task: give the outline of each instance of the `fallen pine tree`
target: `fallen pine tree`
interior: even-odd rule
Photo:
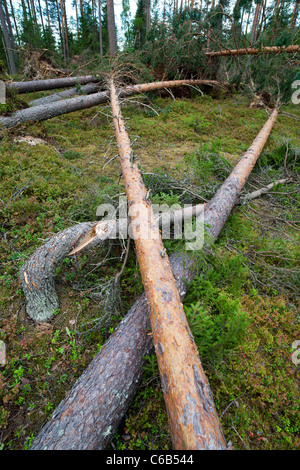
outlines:
[[[71,77],[38,80],[34,80],[21,82],[12,82],[7,84],[6,86],[15,90],[19,93],[29,93],[33,92],[49,90],[54,89],[71,87],[77,84],[81,84],[81,85],[94,82],[99,82],[99,77],[90,75],[85,76]]]
[[[109,443],[128,408],[140,381],[142,373],[143,356],[147,355],[151,352],[152,340],[149,334],[149,308],[144,294],[142,294],[100,351],[95,357],[84,373],[76,382],[67,396],[56,409],[51,418],[41,430],[31,445],[31,450],[53,449],[105,449]],[[237,202],[242,189],[256,162],[266,142],[279,113],[275,108],[272,113],[254,141],[238,164],[206,207],[205,214],[206,229],[212,243],[216,240],[232,209]],[[186,295],[186,281],[191,282],[195,275],[195,267],[192,259],[175,253],[170,257],[170,261],[181,299]],[[212,400],[209,390],[202,389],[202,393],[207,397],[207,410]],[[89,236],[93,236],[94,231],[92,226]],[[72,240],[76,243],[74,232]]]
[[[22,123],[39,121],[49,119],[57,116],[74,112],[80,110],[87,109],[106,102],[109,100],[109,95],[108,91],[104,91],[86,96],[81,96],[67,99],[52,103],[19,110],[9,116],[0,116],[0,126],[10,128]],[[153,91],[161,90],[165,88],[174,88],[184,86],[197,86],[201,85],[218,86],[226,86],[215,80],[196,80],[183,80],[156,82],[136,85],[133,85],[120,89],[119,94],[119,98],[125,98],[131,95]]]
[[[282,53],[294,53],[300,50],[300,45],[292,45],[288,46],[267,46],[260,48],[244,48],[231,50],[227,49],[219,51],[208,51],[204,53],[207,57],[230,56],[245,55],[249,55],[268,54],[273,53],[277,54]]]

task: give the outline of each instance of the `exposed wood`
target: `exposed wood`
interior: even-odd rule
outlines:
[[[85,76],[60,78],[40,80],[36,80],[20,82],[12,82],[6,85],[11,88],[13,88],[19,92],[17,93],[28,93],[32,92],[43,91],[52,89],[63,88],[74,86],[77,84],[85,84],[99,81],[99,77],[97,77],[90,75]]]
[[[226,444],[215,407],[211,397],[210,388],[201,363],[198,351],[191,333],[169,261],[162,242],[158,225],[155,221],[151,203],[147,198],[147,190],[144,184],[136,161],[132,160],[132,149],[122,116],[113,79],[110,83],[110,97],[115,133],[126,194],[129,206],[129,216],[140,270],[146,296],[150,305],[150,320],[152,335],[159,368],[164,396],[168,414],[170,429],[174,450],[226,449]]]
[[[45,244],[38,248],[22,267],[20,271],[20,278],[22,286],[27,302],[26,309],[29,316],[36,321],[43,322],[48,321],[53,317],[55,310],[59,308],[59,303],[55,288],[55,281],[54,276],[59,263],[66,257],[74,254],[85,249],[100,245],[110,238],[119,238],[123,240],[127,237],[128,231],[129,219],[120,219],[106,220],[99,222],[88,222],[75,225],[49,238]],[[182,220],[187,220],[195,216],[199,216],[203,212],[204,204],[178,210],[164,213],[164,217],[156,217],[161,230],[175,223],[181,223]]]
[[[10,116],[0,116],[0,125],[9,128],[25,122],[33,122],[53,118],[53,117],[92,107],[107,102],[109,99],[109,93],[105,91],[86,96],[82,96],[68,99],[45,105],[37,106],[17,111]],[[124,98],[135,94],[144,93],[151,91],[161,90],[165,88],[174,88],[184,86],[197,86],[201,85],[218,86],[226,86],[215,80],[177,80],[175,81],[169,81],[148,83],[139,85],[130,85],[120,90],[119,97]]]
[[[261,49],[255,48],[245,48],[241,49],[229,50],[213,51],[205,52],[205,55],[209,57],[224,56],[248,55],[266,54],[273,53],[294,53],[299,51],[300,47],[299,45],[292,45],[288,46],[272,46],[268,47],[268,46],[260,48]]]

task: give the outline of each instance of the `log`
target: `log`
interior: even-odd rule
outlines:
[[[53,103],[60,100],[82,95],[82,94],[86,94],[86,95],[98,92],[100,87],[100,85],[96,83],[90,83],[81,87],[80,91],[76,88],[71,88],[57,93],[53,93],[49,95],[33,100],[29,102],[30,107],[43,105]]]
[[[95,93],[88,96],[83,96],[71,98],[49,104],[38,106],[17,111],[10,116],[0,116],[0,126],[11,128],[19,124],[27,122],[34,122],[49,119],[61,115],[66,114],[80,110],[90,108],[106,102],[109,100],[109,93],[106,91],[103,92]],[[175,81],[169,81],[148,83],[139,85],[134,85],[128,86],[120,90],[119,94],[119,98],[124,98],[136,94],[159,90],[166,88],[174,88],[184,86],[210,85],[211,86],[223,86],[220,82],[212,80],[179,80]]]
[[[209,57],[228,56],[247,55],[270,54],[271,53],[294,53],[300,50],[300,45],[291,45],[289,46],[270,46],[263,47],[259,49],[255,48],[246,48],[230,50],[213,51],[205,52],[205,56]]]
[[[116,89],[112,78],[110,84],[110,100],[122,174],[129,206],[129,215],[136,252],[146,297],[150,305],[150,320],[153,341],[157,359],[168,417],[173,446],[175,450],[226,449],[226,444],[217,413],[211,395],[209,385],[202,366],[199,354],[187,321],[181,300],[172,271],[168,256],[164,247],[158,225],[155,220],[151,202],[147,197],[147,190],[145,186],[137,163],[133,157],[131,144],[122,115]]]
[[[33,254],[20,269],[20,278],[23,291],[26,297],[26,309],[27,313],[34,321],[41,322],[46,322],[53,318],[54,313],[59,307],[59,303],[55,287],[55,272],[60,262],[66,257],[75,254],[80,251],[100,245],[110,238],[115,237],[123,240],[127,237],[129,220],[124,218],[119,220],[115,219],[98,222],[86,222],[78,224],[68,228],[49,238],[46,243],[36,250]],[[202,204],[190,208],[164,213],[164,217],[160,218],[158,213],[157,218],[160,228],[162,229],[176,223],[180,223],[182,219],[187,220],[195,216],[199,216],[203,211],[204,205]]]
[[[20,94],[33,92],[42,91],[53,89],[72,87],[78,84],[85,84],[95,82],[99,82],[99,77],[89,75],[85,76],[60,78],[40,80],[36,80],[20,82],[11,82],[6,86],[15,90]]]
[[[51,417],[34,440],[30,448],[32,450],[103,449],[107,447],[123,417],[138,386],[142,373],[142,357],[151,353],[152,343],[148,334],[149,320],[149,311],[144,293],[142,294],[100,351],[95,357],[82,376],[78,379],[65,399],[60,404]],[[204,211],[207,225],[207,231],[211,238],[211,242],[215,241],[226,220],[223,216],[224,205],[221,200],[229,197],[231,208],[238,196],[237,186],[242,187],[238,182],[240,171],[236,174],[234,169]],[[185,296],[187,287],[184,281],[191,282],[196,274],[195,267],[192,260],[186,256],[174,253],[170,258],[171,265],[181,299]],[[242,182],[251,168],[250,162],[252,153],[253,160],[258,160],[257,151],[253,145],[256,141],[261,148],[261,139],[255,140],[251,146],[252,151],[246,153],[247,158],[243,160],[246,168]],[[275,109],[260,133],[266,141],[276,120],[277,114]],[[230,186],[228,180],[232,183],[233,197],[230,197]]]

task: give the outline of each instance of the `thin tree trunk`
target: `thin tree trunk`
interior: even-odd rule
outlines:
[[[107,0],[107,21],[108,29],[109,41],[109,45],[110,57],[112,57],[116,55],[117,51],[117,39],[115,22],[114,5],[114,0]]]
[[[48,24],[49,31],[51,34],[51,24],[49,11],[48,4],[48,0],[45,0],[46,7],[46,11]]]
[[[151,28],[151,0],[147,0],[146,18],[146,34],[148,34]]]
[[[59,33],[61,41],[62,46],[64,41],[63,34],[61,20],[60,16],[59,5],[58,1],[60,0],[55,0],[56,9],[57,13],[57,17],[59,28]]]
[[[266,54],[273,53],[297,53],[300,49],[300,45],[291,45],[289,46],[278,46],[262,47],[261,49],[249,48],[230,50],[213,51],[205,52],[205,55],[210,57],[221,56],[248,55]]]
[[[290,30],[296,27],[295,26],[297,18],[299,7],[299,0],[296,0],[292,16],[291,21],[289,26],[289,30]]]
[[[45,28],[43,16],[41,5],[40,0],[38,0],[39,9],[41,21],[43,33],[45,37]]]
[[[0,124],[8,128],[13,127],[21,123],[30,121],[33,122],[52,118],[59,115],[66,114],[83,109],[85,109],[107,102],[109,98],[109,94],[105,91],[86,96],[77,97],[42,106],[37,106],[17,111],[10,116],[0,116]],[[174,88],[182,86],[197,85],[221,86],[220,82],[209,80],[178,80],[176,81],[169,81],[152,83],[140,85],[131,85],[120,90],[120,97],[130,96],[134,94],[145,93],[150,91],[161,90],[165,88]]]
[[[103,48],[102,31],[102,21],[101,4],[101,0],[98,0],[98,12],[99,30],[99,48],[100,56],[102,59],[103,55]]]
[[[9,35],[9,31],[7,26],[4,12],[3,7],[1,1],[0,4],[0,21],[5,47],[8,60],[8,63],[9,73],[13,75],[17,73],[17,69],[14,57],[11,40]]]
[[[30,107],[39,106],[56,102],[65,99],[85,94],[86,95],[99,92],[100,85],[96,83],[91,83],[81,87],[80,91],[76,88],[72,88],[48,95],[31,101],[29,103]]]
[[[103,449],[107,447],[128,408],[140,381],[142,373],[143,357],[150,354],[152,347],[151,335],[148,334],[149,322],[149,308],[144,294],[142,294],[83,374],[77,381],[67,396],[60,404],[48,422],[41,430],[31,445],[31,450]],[[246,181],[269,135],[277,117],[277,110],[274,110],[266,123],[238,165],[238,170],[234,169],[211,201],[206,205],[205,216],[206,230],[212,236],[211,243],[217,238],[230,212],[237,201],[242,188]],[[182,300],[186,294],[187,284],[192,281],[196,273],[192,259],[175,253],[169,258],[180,295]],[[210,395],[209,403],[214,402]]]
[[[76,18],[77,34],[78,39],[79,37],[79,22],[78,13],[77,0],[75,0],[75,8]]]

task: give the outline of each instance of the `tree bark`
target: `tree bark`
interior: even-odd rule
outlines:
[[[103,48],[102,31],[102,23],[101,4],[101,0],[98,0],[98,12],[99,30],[99,48],[100,56],[102,59],[103,55]]]
[[[17,93],[29,93],[39,91],[43,91],[47,90],[60,88],[64,88],[78,84],[85,84],[93,82],[98,82],[99,78],[89,75],[85,76],[71,77],[62,78],[58,78],[41,80],[36,80],[21,82],[13,82],[8,84],[7,86],[13,88],[19,92]]]
[[[31,445],[31,450],[105,449],[108,445],[129,406],[130,402],[136,391],[142,374],[142,358],[150,353],[152,346],[151,337],[148,333],[149,324],[149,308],[147,304],[145,294],[142,294],[104,346],[95,357],[84,373],[77,381],[65,399],[60,404],[48,422],[41,430]],[[245,183],[256,161],[263,146],[266,142],[277,117],[277,110],[274,110],[255,140],[239,163],[239,170],[234,169],[214,197],[207,206],[205,212],[205,220],[208,234],[212,237],[211,242],[215,241],[221,230],[232,207],[239,196],[239,192]],[[170,262],[182,300],[186,293],[186,285],[184,281],[191,282],[196,273],[192,259],[175,253],[170,258]],[[229,209],[223,210],[229,200]]]
[[[91,222],[78,224],[67,229],[49,238],[45,244],[36,250],[26,263],[22,267],[20,271],[20,278],[23,290],[27,301],[26,310],[28,315],[34,320],[40,322],[49,321],[53,317],[55,310],[59,308],[59,303],[55,288],[55,271],[61,261],[66,257],[74,254],[87,248],[90,249],[103,243],[113,236],[117,238],[125,239],[127,237],[129,220],[127,219],[122,219],[97,222]],[[158,218],[159,225],[162,230],[166,227],[179,223],[183,220],[188,220],[203,213],[203,204],[191,208],[165,213],[163,217]]]
[[[209,401],[211,397],[208,383],[202,367],[198,351],[191,333],[169,261],[161,237],[158,225],[155,220],[151,203],[147,198],[147,190],[144,184],[137,164],[132,157],[132,149],[129,137],[126,131],[117,96],[117,92],[113,80],[110,81],[110,99],[114,126],[125,190],[129,206],[129,214],[134,241],[145,293],[150,305],[150,320],[154,345],[158,363],[174,449],[179,450],[203,449],[207,446],[212,449],[224,449],[226,445],[214,404]]]
[[[13,47],[12,42],[9,35],[9,31],[7,26],[4,11],[2,5],[0,1],[0,22],[3,36],[4,40],[5,46],[8,62],[9,73],[13,75],[17,73],[17,69],[14,57],[13,51]]]
[[[260,49],[253,48],[249,48],[230,50],[213,51],[205,52],[205,55],[209,57],[223,56],[246,55],[268,54],[271,53],[283,53],[281,52],[290,53],[294,53],[300,50],[300,45],[291,45],[289,46],[267,46]]]
[[[294,28],[295,28],[296,21],[298,13],[299,5],[299,0],[296,0],[292,16],[289,27],[289,31],[290,30]]]
[[[32,107],[17,111],[10,116],[0,117],[0,126],[2,125],[7,128],[13,127],[21,123],[39,121],[52,118],[61,115],[92,107],[104,103],[108,101],[109,97],[109,93],[106,91],[84,96],[72,98],[45,105]],[[222,86],[220,82],[211,80],[178,80],[176,81],[172,81],[156,82],[139,85],[131,85],[120,90],[120,97],[124,98],[136,94],[159,90],[166,88],[174,88],[182,86],[197,85]],[[37,84],[40,82],[34,82]]]
[[[117,51],[117,42],[116,27],[115,23],[114,4],[114,0],[107,0],[107,21],[108,29],[109,41],[109,45],[110,57],[114,57],[116,55]]]
[[[261,6],[261,3],[257,2],[255,12],[254,18],[252,26],[250,41],[252,45],[256,40],[257,38],[257,33],[259,18]]]
[[[56,102],[65,99],[86,94],[86,95],[96,93],[98,92],[101,85],[96,83],[91,83],[81,87],[80,91],[76,88],[71,88],[57,93],[53,93],[47,96],[33,100],[29,103],[30,107],[39,106]]]

